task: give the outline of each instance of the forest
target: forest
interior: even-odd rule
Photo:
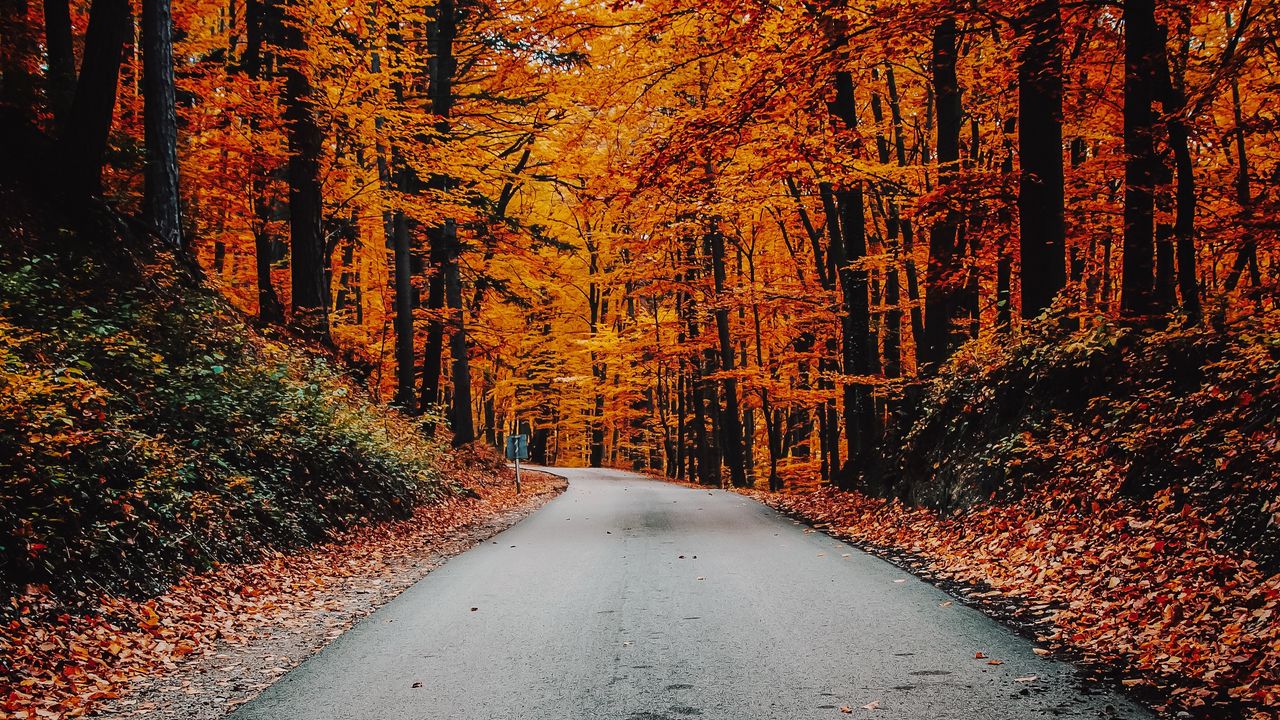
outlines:
[[[1147,694],[1156,707],[1203,717],[1274,717],[1280,692],[1280,440],[1280,114],[1280,4],[1272,0],[768,0],[0,0],[0,471],[0,582],[13,612],[109,596],[154,597],[186,574],[305,546],[440,502],[465,504],[491,492],[469,478],[508,472],[496,458],[509,434],[526,434],[535,465],[627,469],[698,486],[736,489],[870,549],[908,554],[920,569],[1055,608],[1056,641]],[[38,653],[23,655],[70,698],[90,693]],[[19,718],[38,693],[14,680],[0,706]],[[90,708],[59,700],[45,710],[77,714]],[[29,641],[11,624],[6,650]]]

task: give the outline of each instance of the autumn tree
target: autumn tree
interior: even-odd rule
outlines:
[[[142,5],[142,32],[144,76],[146,169],[144,199],[144,218],[153,226],[164,241],[174,246],[181,245],[177,143],[176,93],[174,75],[171,8],[170,0],[143,0]]]
[[[1019,246],[1022,272],[1021,305],[1023,318],[1033,318],[1048,308],[1066,283],[1065,202],[1062,121],[1063,108],[1060,6],[1058,0],[1034,0],[1020,24],[1027,41],[1018,66],[1019,111],[1018,116],[1019,198],[1018,202]]]

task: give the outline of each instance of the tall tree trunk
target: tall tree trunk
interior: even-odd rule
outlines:
[[[1058,0],[1036,0],[1029,10],[1025,30],[1031,37],[1019,63],[1019,212],[1020,226],[1019,235],[1022,273],[1021,291],[1022,317],[1032,319],[1048,308],[1066,283],[1062,109],[1063,100],[1060,8]]]
[[[102,190],[101,177],[114,112],[117,89],[124,48],[132,33],[130,5],[128,0],[93,0],[85,38],[82,63],[66,133],[62,140],[68,168],[70,189],[74,197],[81,199],[100,194]]]
[[[901,376],[901,328],[902,318],[899,271],[900,253],[898,239],[902,227],[895,190],[884,203],[885,226],[885,243],[888,256],[885,278],[885,299],[883,369],[886,377],[895,378]],[[880,93],[875,91],[872,96],[871,107],[876,128],[877,159],[883,165],[889,165],[891,158],[890,143],[883,130],[885,118]],[[879,68],[873,68],[872,75],[873,79],[879,80]]]
[[[1154,193],[1159,161],[1155,151],[1152,106],[1156,82],[1155,70],[1160,35],[1155,19],[1155,0],[1123,0],[1123,19],[1125,34],[1125,94],[1123,107],[1125,163],[1124,226],[1121,290],[1121,313],[1128,316],[1148,316],[1154,309]]]
[[[46,77],[48,100],[59,134],[65,129],[75,93],[76,73],[72,23],[70,13],[69,0],[43,0],[44,11],[45,45],[48,68]]]
[[[287,166],[290,216],[290,253],[292,321],[306,338],[329,344],[328,312],[329,302],[326,278],[322,190],[320,178],[320,162],[323,149],[323,136],[316,120],[312,86],[302,67],[298,54],[308,50],[303,30],[296,22],[286,20],[279,29],[280,46],[295,53],[283,66],[284,86],[284,112],[290,155]]]
[[[907,299],[910,305],[911,326],[917,367],[922,363],[922,353],[924,349],[924,320],[915,258],[914,239],[914,227],[910,218],[902,217],[899,211],[904,272],[906,276]],[[904,121],[902,116],[900,99],[893,67],[886,63],[885,69],[886,85],[893,131],[894,148],[898,166],[905,168],[907,164]]]
[[[144,179],[144,218],[157,232],[164,241],[174,247],[181,246],[179,179],[177,145],[176,92],[174,74],[171,5],[170,0],[142,0],[142,31],[144,82],[144,128],[146,163]]]
[[[447,220],[443,229],[443,238],[446,250],[452,260],[446,264],[445,291],[451,326],[450,343],[452,394],[450,423],[453,434],[453,444],[456,448],[475,441],[475,434],[472,407],[470,362],[459,267],[457,259],[460,249],[456,233],[456,226],[452,220]]]
[[[835,260],[844,301],[842,324],[842,357],[844,373],[849,376],[865,377],[879,371],[874,357],[875,345],[871,340],[869,284],[868,272],[863,263],[867,257],[867,247],[863,188],[861,182],[850,182],[836,193],[839,232],[832,233],[831,254]],[[873,467],[878,444],[874,405],[869,386],[865,380],[847,381],[843,385],[843,403],[847,449],[847,463],[840,473],[840,486],[850,489]],[[858,126],[852,76],[848,71],[838,71],[835,76],[835,97],[831,109],[839,128],[849,133],[856,133]]]
[[[1249,156],[1246,150],[1244,121],[1238,79],[1232,78],[1232,88],[1233,115],[1235,127],[1233,133],[1237,164],[1236,183],[1236,196],[1244,218],[1243,227],[1244,237],[1224,284],[1225,292],[1230,293],[1235,291],[1246,266],[1256,268],[1256,243],[1251,225],[1253,204],[1250,182],[1250,171]],[[1255,285],[1261,280],[1255,275],[1253,279]]]
[[[411,414],[423,409],[415,399],[415,362],[413,306],[414,294],[412,284],[411,253],[408,220],[402,211],[396,210],[392,216],[392,233],[395,293],[395,311],[394,320],[397,380],[396,404]]]
[[[1188,324],[1198,324],[1202,316],[1196,265],[1195,231],[1196,193],[1193,162],[1185,113],[1187,104],[1181,70],[1175,79],[1173,65],[1167,50],[1167,30],[1161,26],[1158,33],[1156,67],[1168,141],[1173,153],[1176,173],[1174,239],[1177,268],[1177,284],[1183,312],[1186,316]]]
[[[459,253],[455,250],[456,242],[449,243],[444,226],[432,229],[430,258],[433,271],[428,294],[428,307],[433,313],[433,319],[429,322],[423,362],[424,372],[421,398],[424,405],[440,401],[439,386],[442,363],[444,323],[437,318],[446,300],[449,278],[460,274],[457,266]],[[431,58],[428,69],[430,109],[436,119],[435,128],[444,137],[451,131],[450,117],[455,100],[453,88],[457,66],[454,51],[458,19],[458,3],[454,0],[439,0],[430,23],[428,42]],[[450,177],[442,174],[432,177],[428,184],[434,191],[447,192],[454,186]],[[456,396],[463,389],[468,395],[465,401],[469,404],[469,383],[464,389],[453,383],[449,406],[456,409],[461,399]],[[455,344],[451,336],[450,347]],[[454,428],[456,441],[458,428]]]
[[[729,309],[725,306],[726,298],[725,240],[719,228],[712,227],[707,234],[706,241],[710,248],[715,294],[715,308],[714,315],[718,337],[720,369],[727,375],[721,382],[724,407],[721,417],[721,439],[724,462],[728,467],[731,483],[736,487],[746,487],[748,483],[745,468],[742,425],[739,403],[737,380],[730,375],[735,369],[735,360],[729,321]]]
[[[253,209],[252,229],[255,246],[255,264],[258,301],[258,321],[263,324],[284,324],[284,310],[272,282],[271,268],[274,257],[274,244],[267,229],[272,218],[271,205],[267,197],[267,171],[256,161],[251,167],[250,198]],[[245,13],[246,35],[246,48],[241,60],[241,69],[254,81],[264,77],[264,48],[266,43],[275,41],[279,25],[280,8],[269,0],[247,0]],[[259,119],[255,116],[249,119],[249,131],[254,138],[260,137]]]
[[[430,262],[433,272],[428,281],[427,309],[430,313],[428,322],[423,354],[423,366],[420,397],[420,407],[424,412],[441,402],[441,377],[443,366],[443,344],[445,324],[441,316],[445,303],[444,256],[444,246],[441,228],[433,228],[430,232]]]
[[[958,234],[956,218],[950,209],[944,209],[930,231],[930,257],[926,275],[924,346],[922,357],[925,365],[935,368],[947,359],[955,349],[956,339],[951,315],[957,311],[955,299],[958,270],[955,266]],[[937,154],[939,187],[945,186],[957,172],[960,158],[960,135],[962,120],[961,91],[956,72],[957,48],[957,28],[955,18],[945,18],[934,30],[931,67],[937,108]]]

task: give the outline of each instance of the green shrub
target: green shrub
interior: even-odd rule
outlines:
[[[266,550],[316,542],[336,530],[372,519],[408,516],[416,505],[455,490],[438,472],[444,448],[426,439],[410,421],[373,404],[326,359],[261,337],[210,291],[160,259],[123,282],[90,258],[64,259],[19,252],[0,262],[0,582],[9,593],[31,583],[48,585],[61,594],[158,591],[189,569],[254,558]]]

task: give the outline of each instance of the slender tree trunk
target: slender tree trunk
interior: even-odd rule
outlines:
[[[1062,119],[1063,90],[1060,10],[1058,0],[1036,0],[1029,10],[1025,31],[1031,36],[1019,63],[1019,155],[1021,164],[1019,178],[1019,235],[1022,273],[1021,296],[1023,318],[1034,318],[1049,307],[1066,283],[1065,255],[1064,178]]]
[[[129,0],[93,0],[86,33],[81,67],[66,134],[62,139],[66,157],[72,195],[83,199],[102,192],[101,178],[115,106],[118,81],[125,45],[132,33]]]
[[[930,257],[926,276],[924,352],[922,356],[925,365],[935,368],[946,360],[955,349],[956,341],[951,315],[957,310],[955,300],[958,269],[954,266],[957,253],[957,224],[952,210],[944,209],[930,231]],[[957,173],[960,157],[960,136],[962,115],[961,92],[956,72],[957,46],[957,26],[954,18],[946,18],[936,27],[933,37],[932,64],[933,85],[937,107],[937,153],[939,186],[944,186]]]
[[[429,95],[437,132],[446,138],[451,128],[450,119],[455,100],[453,87],[457,65],[454,53],[458,19],[458,3],[454,0],[439,0],[430,24],[429,43],[431,58],[429,66]],[[450,277],[461,277],[458,266],[460,249],[456,242],[450,243],[443,228],[437,228],[431,233],[432,245],[430,255],[434,272],[429,289],[428,307],[433,311],[433,319],[428,326],[428,335],[424,354],[423,403],[434,402],[439,395],[439,380],[442,361],[444,323],[434,318],[446,299]],[[470,406],[470,383],[460,386],[456,381],[458,372],[454,372],[453,394],[449,406],[456,409],[463,402]],[[452,179],[442,174],[432,178],[429,184],[436,191],[447,192],[454,186]],[[454,427],[455,442],[459,436],[459,428]],[[451,336],[450,347],[454,347],[458,342]],[[470,435],[474,435],[473,429],[463,428]],[[454,326],[454,335],[459,332],[460,326]],[[470,360],[464,355],[461,360],[467,364]],[[467,393],[465,399],[457,396],[463,392]],[[455,371],[458,359],[454,357]]]
[[[450,419],[454,446],[459,447],[475,441],[475,434],[471,400],[471,379],[469,353],[459,267],[457,256],[460,250],[453,221],[445,221],[443,232],[443,241],[452,261],[446,264],[445,291],[451,326],[450,343],[452,392],[451,415]]]
[[[839,233],[832,233],[831,252],[836,262],[844,303],[842,323],[842,355],[844,374],[852,376],[868,376],[878,371],[878,363],[873,362],[874,343],[871,338],[870,319],[869,278],[864,262],[867,256],[864,198],[861,182],[848,183],[835,194],[839,218]],[[864,381],[846,381],[843,386],[843,400],[848,462],[840,474],[840,485],[850,490],[873,466],[878,444],[874,407],[869,385]],[[858,123],[851,73],[840,71],[835,76],[835,99],[831,107],[839,126],[850,133],[857,132]]]
[[[433,228],[430,232],[430,262],[433,272],[428,281],[427,308],[430,312],[423,354],[423,371],[419,405],[424,412],[441,402],[441,380],[443,357],[443,344],[445,325],[441,317],[445,302],[444,270],[445,260],[441,228]]]
[[[395,313],[394,320],[397,379],[396,404],[412,414],[422,409],[415,397],[415,362],[413,306],[414,294],[412,285],[411,254],[408,220],[402,211],[396,210],[392,216],[392,233],[395,293]]]
[[[885,278],[885,300],[883,368],[886,377],[895,378],[901,376],[901,330],[902,318],[899,271],[900,253],[898,240],[901,228],[896,191],[884,202],[885,227],[885,242],[888,257]],[[885,118],[880,94],[876,92],[872,96],[871,107],[876,128],[876,143],[878,160],[883,165],[888,165],[891,160],[890,143],[883,130]],[[872,77],[879,80],[879,68],[873,68]]]
[[[724,408],[721,418],[723,456],[730,473],[730,480],[735,487],[744,487],[748,484],[744,461],[743,436],[739,405],[737,381],[731,375],[721,381],[724,403]],[[707,242],[710,246],[716,304],[714,314],[720,350],[720,369],[727,374],[735,371],[735,361],[729,322],[729,310],[724,305],[726,298],[726,281],[724,237],[718,228],[712,228],[707,235]]]
[[[284,310],[273,285],[271,271],[273,256],[273,244],[268,228],[272,218],[271,205],[267,197],[267,171],[258,161],[251,165],[250,198],[253,209],[252,229],[255,243],[255,264],[258,301],[258,322],[265,324],[284,324]],[[254,81],[264,77],[264,44],[275,40],[279,24],[279,7],[269,4],[270,0],[247,0],[245,12],[246,36],[246,48],[241,60],[241,69]],[[249,119],[249,131],[254,138],[260,137],[260,124],[256,116]]]
[[[326,278],[322,190],[320,178],[320,163],[323,150],[323,135],[316,121],[312,86],[296,55],[283,65],[284,86],[283,115],[286,125],[290,155],[287,166],[290,216],[290,254],[292,322],[306,338],[326,344],[330,342],[328,323],[329,296]],[[300,53],[308,49],[303,30],[297,23],[285,21],[279,29],[281,48]]]
[[[144,217],[165,242],[175,247],[182,246],[177,147],[176,95],[173,54],[171,0],[142,0],[142,27],[144,86],[144,126],[146,161],[144,180]]]
[[[1155,153],[1152,103],[1155,87],[1155,70],[1160,34],[1156,25],[1154,0],[1123,0],[1123,18],[1125,33],[1125,49],[1124,146],[1126,155],[1125,174],[1124,227],[1121,291],[1121,313],[1128,316],[1146,316],[1154,311],[1154,193],[1159,161]]]
[[[1225,281],[1224,288],[1227,293],[1235,292],[1246,266],[1256,267],[1256,243],[1251,225],[1253,203],[1250,182],[1250,170],[1249,157],[1246,150],[1244,121],[1238,80],[1233,78],[1231,87],[1234,119],[1234,147],[1237,155],[1236,194],[1245,222],[1242,222],[1244,237],[1234,262]],[[1255,274],[1254,281],[1257,285],[1258,279]]]
[[[911,326],[917,367],[921,364],[924,347],[924,320],[914,253],[914,228],[910,218],[901,217],[901,210],[898,211],[902,244],[903,265],[906,278],[907,299],[910,305]],[[906,168],[907,164],[904,121],[901,111],[901,105],[893,67],[887,63],[885,69],[886,84],[893,131],[894,147],[898,166]]]
[[[1195,232],[1196,192],[1193,162],[1185,114],[1187,103],[1180,71],[1175,81],[1173,64],[1167,50],[1167,30],[1160,26],[1156,46],[1155,70],[1159,77],[1159,85],[1168,143],[1173,152],[1176,175],[1175,204],[1175,220],[1172,231],[1177,263],[1177,283],[1182,309],[1189,324],[1198,324],[1202,316],[1196,265]]]
[[[45,49],[48,66],[46,79],[49,103],[59,134],[65,130],[75,93],[76,73],[72,23],[70,13],[69,0],[44,0]]]

